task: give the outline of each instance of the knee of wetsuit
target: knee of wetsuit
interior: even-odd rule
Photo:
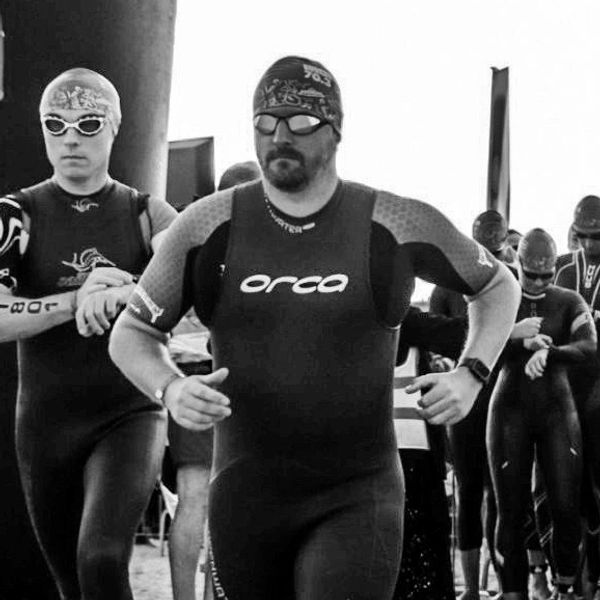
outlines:
[[[102,539],[94,539],[90,544],[78,550],[77,563],[80,583],[84,597],[88,598],[87,589],[93,594],[88,597],[93,598],[94,590],[119,589],[119,585],[127,584],[128,578],[128,550],[125,544],[117,542],[102,543]]]

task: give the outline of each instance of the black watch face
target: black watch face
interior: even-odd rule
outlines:
[[[484,382],[489,378],[490,372],[484,363],[478,359],[472,359],[466,358],[461,363],[472,371],[474,375]]]

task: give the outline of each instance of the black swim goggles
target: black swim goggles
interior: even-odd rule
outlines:
[[[545,272],[535,272],[526,270],[522,268],[523,275],[527,278],[531,280],[535,280],[540,279],[543,281],[549,281],[553,279],[555,275],[555,271]]]
[[[585,233],[576,231],[575,234],[578,240],[579,240],[589,239],[595,241],[600,241],[600,232]]]
[[[105,125],[107,120],[106,116],[100,116],[88,115],[80,118],[73,122],[69,122],[58,116],[46,116],[42,118],[42,122],[46,130],[53,136],[60,136],[66,133],[69,128],[75,128],[81,135],[88,136],[93,136],[99,133]]]
[[[267,135],[273,135],[275,132],[280,121],[283,120],[292,134],[300,136],[312,134],[320,128],[329,123],[311,114],[295,114],[287,116],[277,116],[264,113],[256,116],[253,121],[255,129],[262,134]]]

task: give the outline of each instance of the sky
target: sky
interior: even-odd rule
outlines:
[[[293,3],[274,0],[214,0],[178,0],[169,127],[169,140],[214,136],[216,179],[231,163],[254,158],[251,105],[255,86],[265,69],[282,55],[297,54],[319,60],[334,74],[340,86],[345,115],[342,140],[337,154],[340,177],[429,202],[444,212],[459,228],[469,234],[474,216],[486,209],[491,67],[510,67],[511,226],[521,231],[542,226],[554,236],[560,251],[566,251],[567,232],[576,202],[586,194],[600,194],[600,2],[583,0],[501,0],[371,0],[367,1],[309,0]]]

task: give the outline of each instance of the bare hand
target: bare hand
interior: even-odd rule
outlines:
[[[433,373],[417,377],[413,383],[405,388],[406,393],[411,393],[424,389],[424,394],[418,402],[422,409],[422,415],[428,422],[434,425],[451,425],[463,419],[469,412],[483,384],[473,376],[468,369],[459,368],[447,373]]]
[[[549,348],[553,341],[552,337],[545,334],[538,334],[534,336],[523,340],[523,344],[524,348],[533,352],[536,352],[537,350]]]
[[[118,287],[130,284],[134,281],[133,276],[129,273],[115,267],[97,267],[91,271],[83,285],[76,291],[76,304],[78,308],[88,294],[114,287]]]
[[[77,309],[75,317],[78,332],[84,337],[90,337],[93,335],[103,335],[111,326],[113,320],[117,315],[121,309],[127,302],[132,288],[125,286],[105,289],[87,294]]]
[[[541,377],[544,373],[547,363],[548,349],[544,348],[536,351],[531,357],[525,366],[525,374],[532,380]]]
[[[510,335],[511,339],[518,339],[531,338],[539,333],[542,321],[542,317],[529,317],[523,319],[515,324]]]
[[[221,368],[208,375],[194,375],[175,380],[167,387],[164,397],[165,403],[173,418],[178,424],[190,430],[199,431],[209,429],[216,422],[223,420],[231,414],[229,398],[215,388],[227,378],[228,368]]]

